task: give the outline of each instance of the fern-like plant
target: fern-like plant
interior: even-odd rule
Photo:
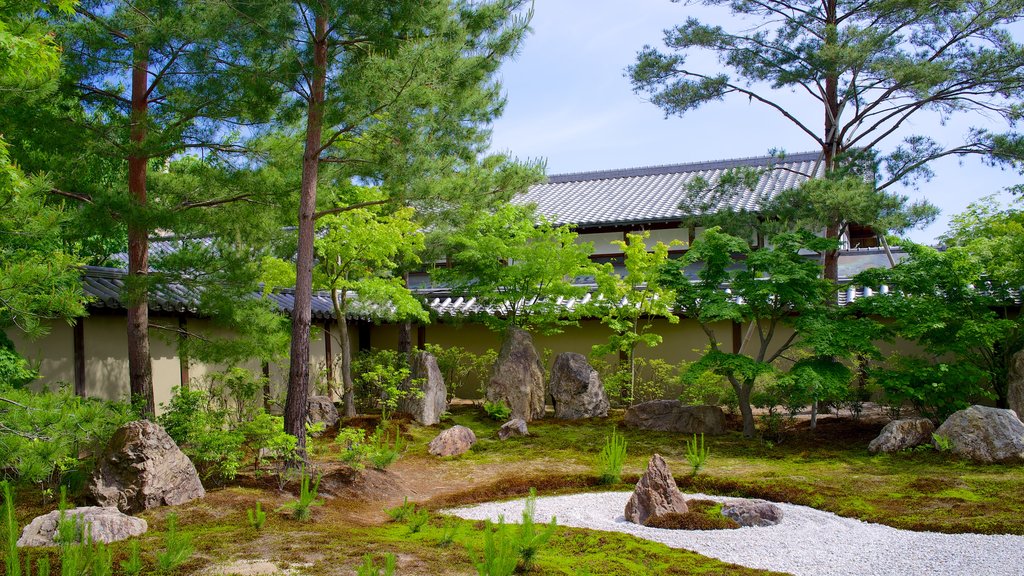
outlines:
[[[544,528],[540,528],[535,524],[536,492],[532,487],[526,499],[516,545],[519,553],[519,563],[522,571],[527,572],[531,569],[537,553],[551,538],[557,526],[555,516]]]
[[[600,482],[603,484],[614,484],[621,481],[621,475],[626,456],[627,443],[623,436],[617,433],[617,429],[613,428],[610,436],[606,438],[606,442],[601,452],[598,457],[598,466]]]
[[[255,509],[247,509],[248,524],[256,530],[260,530],[263,526],[266,520],[266,512],[262,510],[260,502],[256,502]]]
[[[319,475],[310,487],[310,475],[306,474],[305,467],[301,469],[300,488],[300,492],[297,500],[287,503],[280,507],[279,510],[291,510],[293,518],[300,521],[306,521],[310,519],[311,515],[311,507],[316,506],[322,506],[323,500],[318,498],[318,490],[320,479]]]
[[[394,576],[397,563],[397,557],[393,554],[386,554],[384,557],[384,563],[383,567],[376,567],[373,557],[369,554],[363,555],[363,564],[357,570],[357,576]]]
[[[696,434],[694,434],[692,440],[686,442],[686,458],[691,467],[691,475],[695,477],[706,464],[710,454],[710,449],[705,447],[704,440],[704,434],[702,433],[699,438],[699,442]]]
[[[128,558],[120,562],[121,572],[127,576],[136,576],[140,574],[142,569],[142,566],[139,541],[135,540],[130,543]]]
[[[502,422],[507,421],[512,414],[512,410],[504,401],[500,400],[496,402],[485,401],[483,407],[486,413],[491,419]]]
[[[400,522],[404,521],[415,512],[415,504],[408,501],[408,497],[405,497],[402,505],[386,510],[386,512],[391,519],[396,522]]]
[[[504,518],[499,516],[499,521],[496,527],[487,519],[484,531],[484,546],[481,555],[478,555],[476,550],[470,547],[467,551],[479,576],[510,576],[515,572],[519,559],[519,553],[512,538],[508,536]]]
[[[413,513],[408,517],[407,522],[409,533],[412,534],[420,532],[430,519],[430,512],[426,509],[422,509]]]
[[[21,570],[19,558],[19,550],[16,544],[18,537],[18,527],[15,514],[13,495],[13,489],[9,481],[5,480],[0,483],[0,491],[3,497],[3,504],[0,511],[3,533],[5,554],[4,559],[5,573],[11,576],[21,576]]]
[[[157,570],[163,574],[170,574],[175,572],[177,568],[189,560],[194,552],[191,535],[179,532],[177,525],[177,515],[172,513],[167,517],[167,530],[164,550],[155,554]]]
[[[441,535],[437,545],[443,547],[447,547],[454,543],[456,537],[460,529],[460,524],[450,518],[445,521],[445,522],[442,528]]]

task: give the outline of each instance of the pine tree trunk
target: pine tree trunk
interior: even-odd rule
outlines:
[[[137,216],[129,220],[128,233],[128,276],[127,337],[130,393],[133,401],[139,402],[144,418],[155,418],[155,410],[148,328],[148,296],[146,282],[148,271],[148,229],[139,223]],[[147,174],[147,158],[141,146],[146,134],[146,126],[148,110],[148,50],[143,47],[136,47],[134,57],[131,92],[131,119],[130,138],[132,146],[128,162],[128,188],[131,198],[141,213],[147,202],[146,178]]]
[[[825,108],[823,148],[825,174],[827,175],[835,169],[835,158],[840,148],[839,135],[839,120],[840,108],[838,90],[838,75],[834,73],[828,73],[825,79],[825,96],[824,100]],[[839,253],[837,249],[826,251],[824,255],[823,277],[834,282],[838,281],[838,265]],[[826,26],[834,26],[838,23],[837,14],[837,0],[825,0]],[[834,221],[826,223],[825,238],[838,240],[842,222]],[[835,44],[838,40],[826,34],[825,44]],[[830,299],[830,303],[835,304],[834,299]]]
[[[327,18],[321,14],[315,17],[315,34],[312,40],[314,59],[313,77],[308,106],[298,221],[298,242],[296,262],[296,281],[292,319],[289,377],[284,415],[285,431],[298,439],[298,451],[304,458],[306,441],[305,427],[309,386],[309,369],[312,279],[315,215],[319,160],[322,144],[322,134],[327,66]]]

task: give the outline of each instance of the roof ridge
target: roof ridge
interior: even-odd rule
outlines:
[[[782,163],[789,162],[814,160],[821,156],[819,151],[788,154],[782,157],[770,155],[674,164],[654,165],[628,168],[573,172],[549,175],[546,183],[562,183],[582,181],[656,175],[705,170],[734,168],[744,166],[755,166],[764,165],[774,162]]]

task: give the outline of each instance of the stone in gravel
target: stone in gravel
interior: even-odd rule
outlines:
[[[453,456],[460,455],[468,451],[476,441],[475,433],[470,429],[464,426],[457,425],[443,431],[430,442],[428,446],[428,452],[433,455],[438,456]]]
[[[773,503],[762,500],[750,499],[739,499],[737,500],[730,500],[723,504],[721,511],[722,515],[735,521],[743,527],[763,527],[776,525],[783,521],[783,513],[781,508]]]
[[[193,464],[161,426],[147,420],[128,422],[116,431],[98,461],[88,489],[89,494],[102,507],[116,506],[120,511],[131,514],[164,505],[177,505],[205,496],[205,491]]]
[[[447,409],[447,389],[441,372],[438,366],[436,357],[428,352],[420,351],[415,354],[412,360],[411,380],[417,382],[414,393],[405,397],[399,404],[399,411],[409,413],[415,421],[422,425],[427,426],[438,424],[442,416]]]
[[[677,400],[655,400],[631,406],[625,413],[624,422],[626,426],[643,430],[677,432],[688,434],[699,434],[716,435],[725,433],[725,414],[718,406],[688,406]]]
[[[927,418],[898,419],[890,422],[884,427],[878,437],[871,441],[868,448],[871,454],[884,453],[892,453],[930,443],[932,439],[932,434],[935,430],[934,424]]]
[[[953,454],[979,463],[1024,463],[1024,425],[1013,410],[1001,409],[976,405],[954,413],[934,432],[950,440]]]
[[[646,472],[639,480],[631,497],[627,503],[624,513],[626,520],[638,524],[645,524],[650,516],[661,516],[671,513],[684,514],[689,510],[682,494],[679,490],[669,469],[663,458],[656,453],[650,460]]]
[[[1008,405],[1010,409],[1014,410],[1019,418],[1024,420],[1024,349],[1015,353],[1012,357],[1010,363],[1008,377]]]
[[[550,382],[550,392],[553,400],[555,417],[563,419],[581,419],[607,416],[609,402],[603,385],[597,372],[587,361],[586,357],[581,354],[570,352],[557,354],[552,367]]]
[[[112,543],[143,534],[147,531],[148,526],[145,520],[124,514],[114,507],[91,507],[72,508],[65,511],[66,517],[75,517],[79,525],[84,530],[87,526],[94,542]],[[36,517],[26,526],[17,542],[18,547],[56,546],[55,537],[60,516],[60,510],[55,510],[44,515]]]
[[[521,419],[514,419],[507,422],[500,427],[498,431],[499,440],[505,440],[514,436],[528,436],[528,430],[527,423]]]
[[[503,402],[512,409],[511,418],[520,418],[528,422],[543,417],[545,410],[545,393],[544,370],[529,333],[521,329],[513,327],[507,333],[487,387],[486,397],[489,402]]]
[[[310,396],[307,401],[307,422],[314,424],[322,423],[328,428],[335,425],[340,419],[338,411],[330,396]]]

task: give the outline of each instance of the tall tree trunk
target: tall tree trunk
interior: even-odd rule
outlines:
[[[131,125],[130,129],[131,151],[128,160],[128,188],[131,200],[136,206],[136,216],[129,219],[128,234],[128,276],[127,337],[130,391],[133,402],[138,402],[144,417],[151,419],[155,417],[155,402],[153,393],[152,374],[148,328],[148,288],[146,284],[148,272],[148,228],[139,222],[139,216],[146,206],[147,200],[146,180],[148,159],[142,147],[147,132],[148,96],[148,49],[144,47],[135,47],[131,92]]]
[[[298,451],[304,458],[306,441],[305,426],[309,385],[309,353],[315,213],[319,162],[321,148],[327,66],[327,23],[325,15],[319,14],[315,17],[315,34],[313,39],[314,69],[308,105],[305,145],[304,149],[298,221],[298,242],[296,262],[296,281],[292,322],[289,378],[284,415],[285,431],[298,439]]]
[[[753,438],[756,434],[756,428],[750,400],[753,385],[748,385],[739,381],[734,377],[728,377],[737,395],[739,409],[741,413],[743,424],[743,435],[747,438]]]

